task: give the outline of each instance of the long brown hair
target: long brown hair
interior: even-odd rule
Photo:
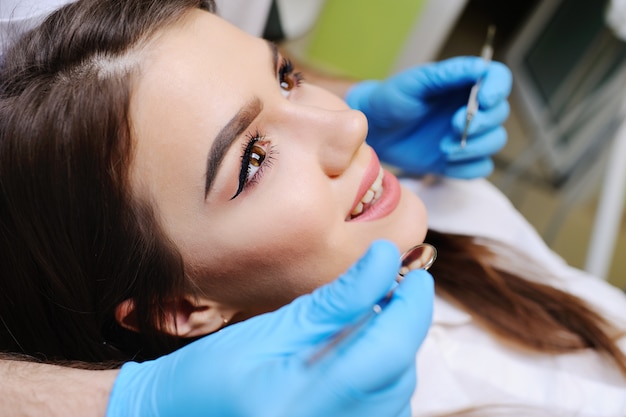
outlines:
[[[181,292],[184,285],[184,272],[181,258],[160,228],[150,204],[131,197],[129,171],[133,150],[128,110],[133,81],[140,70],[141,46],[156,30],[174,22],[192,7],[214,11],[213,1],[191,0],[165,1],[143,0],[84,0],[67,5],[47,18],[45,22],[18,41],[5,55],[0,79],[0,350],[25,353],[49,360],[63,359],[93,361],[149,357],[174,349],[179,344],[157,331],[163,315],[161,306]],[[136,322],[142,330],[137,334],[125,331],[114,320],[114,307],[129,297],[136,302]]]
[[[556,353],[572,352],[581,349],[592,348],[614,360],[622,373],[626,376],[626,357],[617,345],[617,339],[623,335],[578,297],[536,280],[526,279],[504,268],[501,255],[497,255],[490,249],[491,245],[481,243],[471,236],[442,233],[430,230],[425,239],[438,248],[438,259],[430,269],[435,279],[436,292],[452,301],[474,316],[481,324],[494,334],[511,343],[537,352]],[[506,248],[519,259],[525,256],[511,248]]]

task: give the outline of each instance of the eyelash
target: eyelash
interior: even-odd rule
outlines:
[[[230,200],[235,198],[251,185],[257,183],[263,174],[266,168],[270,168],[274,157],[275,150],[274,146],[269,146],[269,149],[258,148],[264,153],[257,158],[253,158],[254,153],[254,149],[258,142],[264,142],[265,136],[258,131],[253,134],[248,134],[248,141],[246,142],[242,152],[242,162],[240,171],[238,188],[236,192]],[[296,72],[291,60],[286,58],[282,58],[278,71],[278,79],[282,94],[287,96],[292,89],[300,86],[304,79],[302,72]],[[259,164],[254,175],[250,178],[251,165],[255,162]]]
[[[284,93],[288,93],[294,88],[299,87],[304,80],[304,78],[301,72],[296,72],[291,60],[283,58],[279,67],[278,74],[278,78],[280,87],[284,95],[287,96],[289,95]]]
[[[274,146],[269,146],[269,142],[265,141],[265,136],[258,131],[253,134],[248,134],[248,139],[245,143],[242,153],[242,162],[239,177],[239,184],[236,193],[232,196],[230,200],[235,198],[251,185],[258,183],[266,168],[271,167],[275,152]],[[252,177],[250,177],[251,167],[254,163],[258,164]],[[255,152],[254,148],[256,147],[260,148]],[[254,158],[255,153],[260,157]]]

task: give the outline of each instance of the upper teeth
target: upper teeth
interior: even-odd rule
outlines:
[[[350,214],[353,217],[357,216],[363,212],[365,206],[377,200],[381,196],[383,192],[383,188],[382,184],[384,172],[381,166],[377,178],[366,192],[359,202]]]

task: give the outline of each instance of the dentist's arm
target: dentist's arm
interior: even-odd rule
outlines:
[[[20,360],[15,360],[8,355],[0,356],[0,417],[65,417],[70,416],[93,417],[104,417],[106,412],[112,387],[119,370],[101,370],[97,371],[77,369],[46,364],[42,364]]]

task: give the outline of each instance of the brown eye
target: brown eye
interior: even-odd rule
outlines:
[[[290,60],[284,59],[278,73],[278,79],[282,94],[286,97],[289,97],[289,92],[299,85],[303,80],[302,74],[294,71],[294,68]]]
[[[257,167],[261,166],[266,156],[266,154],[265,150],[261,147],[257,145],[255,145],[252,149],[249,162],[251,166]]]
[[[272,149],[271,142],[264,139],[263,135],[257,131],[254,135],[249,135],[249,139],[246,143],[241,158],[241,165],[238,180],[238,187],[236,192],[231,198],[231,200],[237,197],[247,186],[258,182],[265,168],[271,165],[272,155]]]
[[[296,85],[296,81],[294,80],[293,75],[289,74],[283,80],[282,79],[280,84],[283,89],[287,91],[288,91],[292,90],[295,86]]]

